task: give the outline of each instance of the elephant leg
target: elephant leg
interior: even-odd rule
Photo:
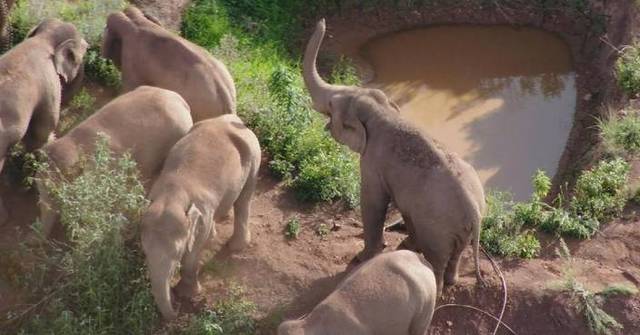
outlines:
[[[251,204],[251,199],[254,192],[257,180],[257,176],[251,176],[245,185],[234,205],[234,232],[228,243],[229,249],[232,251],[238,251],[246,248],[249,244],[251,239],[251,235],[248,221]]]
[[[465,246],[469,244],[469,240],[467,239],[461,242],[456,240],[456,244],[454,248],[454,251],[446,266],[444,280],[444,284],[448,286],[457,283],[458,279],[458,272],[459,264],[462,254],[464,250]]]
[[[59,115],[59,107],[40,107],[34,114],[25,138],[24,141],[27,151],[33,151],[41,148],[46,144],[55,139],[54,131],[58,123]]]
[[[363,178],[361,190],[361,205],[365,246],[363,251],[358,254],[357,258],[361,261],[365,261],[373,257],[384,249],[384,241],[383,237],[384,223],[387,209],[390,199],[384,190],[380,187],[379,182],[368,182]]]
[[[176,266],[178,259],[164,249],[170,248],[174,247],[170,245],[157,245],[163,238],[156,236],[146,236],[142,235],[142,244],[146,257],[150,277],[152,294],[157,305],[165,320],[171,320],[177,318],[177,313],[172,306],[170,288],[170,281]]]
[[[212,232],[216,232],[213,226],[215,224],[213,220],[207,220],[205,224],[199,226],[196,230],[196,239],[192,248],[191,251],[185,253],[181,263],[181,278],[176,287],[175,288],[176,293],[180,296],[190,298],[200,293],[201,287],[198,278],[200,267],[200,256]]]
[[[418,239],[417,244],[419,251],[423,254],[425,258],[432,266],[437,285],[437,296],[439,297],[442,295],[445,270],[450,258],[452,249],[450,246],[449,241],[443,241],[442,236],[431,238],[424,238],[427,236],[419,236]],[[435,234],[429,234],[432,232],[426,232],[430,237]],[[424,237],[421,240],[420,237]]]

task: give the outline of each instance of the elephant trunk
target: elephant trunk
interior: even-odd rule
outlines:
[[[318,52],[324,36],[326,28],[324,19],[322,19],[317,23],[316,28],[307,45],[303,61],[303,75],[304,81],[312,99],[314,109],[322,113],[327,113],[329,109],[328,103],[331,96],[336,92],[337,88],[325,82],[320,76],[317,70],[316,63]]]

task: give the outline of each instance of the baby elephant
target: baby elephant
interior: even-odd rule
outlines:
[[[430,264],[413,251],[400,250],[378,255],[361,265],[345,278],[331,294],[302,319],[283,322],[278,329],[278,335],[322,335],[326,334],[339,335],[399,335],[403,334],[416,335],[424,335],[431,321],[436,301],[436,280]]]
[[[208,239],[216,234],[214,221],[225,216],[233,205],[234,213],[234,232],[228,244],[231,250],[239,250],[247,246],[251,240],[248,222],[251,198],[256,184],[261,155],[259,143],[256,137],[234,113],[196,123],[190,132],[171,149],[160,176],[154,184],[149,195],[150,205],[142,218],[142,244],[149,270],[153,296],[164,318],[173,320],[177,315],[172,306],[170,292],[170,282],[177,265],[181,263],[181,278],[175,289],[178,295],[191,298],[201,290],[198,278],[200,253]]]
[[[122,154],[129,151],[137,164],[144,182],[151,180],[159,173],[166,156],[175,143],[187,133],[192,125],[189,106],[179,94],[168,90],[146,86],[142,86],[131,92],[120,96],[109,103],[81,123],[64,136],[50,143],[43,148],[52,169],[56,168],[67,173],[79,162],[82,153],[88,154],[92,153],[99,134],[107,136],[109,147],[115,154]],[[52,202],[43,181],[43,175],[49,172],[41,171],[36,179],[40,198],[39,202],[44,235],[48,237],[57,219],[57,214],[52,207]]]

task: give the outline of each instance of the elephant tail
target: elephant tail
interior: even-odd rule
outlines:
[[[479,259],[480,245],[480,237],[481,227],[482,215],[479,210],[477,217],[474,221],[472,227],[472,242],[473,254],[475,265],[476,277],[477,281],[483,284],[485,283],[480,271]]]

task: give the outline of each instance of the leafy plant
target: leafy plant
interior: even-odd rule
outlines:
[[[84,60],[84,69],[87,76],[98,83],[111,88],[118,89],[121,84],[121,73],[110,60],[106,59],[101,56],[99,48],[95,46],[91,46],[86,52]]]
[[[69,103],[69,107],[61,111],[60,120],[58,127],[58,133],[62,135],[66,134],[70,130],[89,116],[94,112],[94,106],[96,99],[83,87],[73,98]]]
[[[144,266],[144,257],[136,237],[141,213],[147,205],[142,185],[139,181],[135,162],[127,154],[120,158],[113,157],[105,139],[101,138],[97,143],[95,153],[82,161],[82,172],[74,179],[52,171],[43,181],[59,209],[60,221],[65,228],[69,245],[44,254],[44,264],[50,264],[48,268],[43,269],[39,287],[30,287],[35,292],[46,293],[50,300],[45,300],[39,313],[22,327],[22,334],[52,333],[57,334],[103,334],[112,333],[145,334],[149,332],[156,317],[155,305],[151,296]],[[51,277],[51,273],[57,274],[54,281]]]
[[[227,295],[224,299],[217,303],[213,310],[206,310],[192,317],[187,328],[177,333],[184,335],[237,335],[254,334],[256,329],[256,325],[251,315],[255,309],[254,304],[244,298],[242,289],[236,285],[232,285]]]
[[[301,229],[299,220],[297,217],[293,217],[287,221],[284,232],[286,238],[291,239],[297,239]]]
[[[482,222],[481,243],[486,250],[491,253],[504,256],[527,258],[532,258],[536,256],[540,248],[540,244],[533,231],[524,228],[523,220],[517,220],[514,218],[513,203],[509,194],[505,193],[495,192],[487,195],[487,210]]]
[[[580,218],[588,220],[591,219],[602,222],[620,213],[626,202],[626,195],[625,188],[627,183],[630,166],[627,162],[620,158],[599,162],[594,169],[584,172],[577,180],[573,196],[569,205],[575,215]]]
[[[316,234],[319,236],[323,239],[325,239],[328,235],[330,231],[330,229],[328,225],[324,223],[320,223],[316,228]]]
[[[612,114],[608,119],[599,121],[600,132],[606,149],[610,154],[626,157],[631,157],[637,155],[640,151],[640,116],[635,110],[620,118]]]
[[[626,47],[623,53],[617,61],[615,66],[617,75],[618,83],[627,94],[634,95],[640,93],[640,46],[636,45]]]

